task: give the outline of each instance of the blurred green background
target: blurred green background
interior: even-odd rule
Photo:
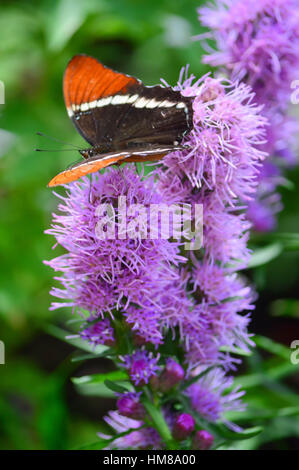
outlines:
[[[94,56],[115,69],[138,77],[148,85],[157,84],[162,77],[173,86],[177,80],[181,67],[189,63],[191,72],[199,77],[209,70],[201,64],[202,49],[200,42],[193,42],[190,38],[202,31],[197,19],[196,9],[203,2],[198,0],[86,0],[0,1],[0,80],[5,84],[5,105],[0,105],[0,244],[1,268],[0,301],[0,339],[5,343],[6,363],[0,366],[0,449],[61,449],[72,448],[94,440],[104,411],[114,406],[112,398],[104,400],[95,396],[81,396],[71,383],[70,376],[110,369],[109,363],[93,361],[78,364],[70,361],[72,347],[47,333],[49,323],[63,325],[70,316],[69,310],[49,312],[50,299],[49,292],[53,273],[42,261],[54,257],[51,248],[54,241],[43,233],[48,228],[57,200],[46,186],[50,178],[79,157],[76,152],[33,152],[36,147],[62,149],[62,145],[35,135],[39,131],[84,148],[86,144],[74,129],[65,110],[62,93],[62,76],[68,60],[76,53],[86,53]],[[253,331],[270,337],[288,347],[293,339],[299,339],[298,317],[299,313],[298,290],[299,271],[298,252],[287,250],[268,263],[249,272],[259,291],[259,298],[252,325]],[[295,417],[282,424],[275,424],[275,411],[267,432],[250,447],[293,448],[298,445],[299,425]],[[299,173],[296,169],[287,176],[292,183],[281,189],[285,208],[279,219],[278,232],[299,233],[298,193],[295,189],[299,180]],[[288,373],[276,394],[273,406],[277,410],[295,405],[298,376]],[[270,401],[268,392],[259,387],[258,392],[251,388],[251,400],[262,409]],[[265,354],[256,352],[247,367],[254,373],[260,368]],[[261,246],[273,242],[264,238],[256,239],[254,243]]]

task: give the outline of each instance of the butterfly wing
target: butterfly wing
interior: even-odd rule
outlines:
[[[79,163],[73,165],[53,178],[49,183],[50,187],[74,181],[85,175],[97,171],[113,164],[119,164],[125,161],[138,161],[159,160],[168,153],[184,148],[179,145],[184,135],[191,130],[193,121],[192,98],[182,96],[180,92],[160,86],[146,87],[138,79],[114,71],[106,67],[94,58],[84,55],[77,55],[69,62],[64,75],[63,87],[65,101],[68,113],[80,134],[92,145],[98,154]]]
[[[68,113],[80,134],[93,146],[101,146],[104,152],[111,150],[131,149],[137,146],[162,144],[167,145],[180,142],[184,134],[192,129],[192,103],[191,98],[182,96],[180,92],[160,86],[146,87],[137,79],[121,73],[116,72],[105,66],[94,58],[83,55],[76,55],[69,63],[65,71],[63,87],[65,101]]]
[[[112,152],[105,154],[101,154],[75,164],[57,175],[49,182],[48,187],[52,187],[69,183],[77,180],[83,176],[100,170],[114,164],[121,164],[122,162],[155,161],[159,160],[172,151],[177,150],[181,150],[182,146],[174,146],[165,146],[149,149],[148,147],[140,148],[138,150],[127,152],[128,151]]]
[[[81,135],[93,146],[98,143],[102,143],[105,133],[99,126],[94,111],[95,107],[100,105],[100,100],[103,105],[107,99],[113,95],[115,88],[125,95],[128,84],[137,84],[137,79],[116,72],[106,67],[94,58],[86,55],[76,55],[70,60],[64,73],[63,86],[64,97],[67,111],[75,126]]]

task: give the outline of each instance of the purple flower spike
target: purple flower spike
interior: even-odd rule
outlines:
[[[117,401],[117,407],[120,414],[127,417],[138,420],[142,420],[145,416],[145,410],[143,406],[140,402],[140,397],[141,393],[128,393],[121,396]]]
[[[214,442],[214,437],[208,431],[204,430],[199,430],[201,431],[196,431],[192,441],[193,445],[193,449],[198,450],[207,450],[211,448]]]
[[[195,426],[195,422],[193,417],[189,414],[186,413],[182,413],[176,418],[173,429],[172,434],[173,432],[173,437],[177,440],[183,440],[187,438],[194,430]]]
[[[296,138],[298,124],[289,111],[289,107],[293,102],[292,95],[296,85],[299,74],[299,13],[297,0],[214,0],[213,4],[199,9],[201,23],[210,28],[209,32],[197,38],[213,39],[216,43],[216,51],[208,46],[209,53],[203,57],[203,61],[216,67],[220,66],[231,80],[242,81],[250,85],[255,95],[254,99],[258,104],[263,106],[262,113],[269,123],[264,144],[260,148],[269,154],[274,164],[282,168],[287,166],[292,167],[298,162],[296,156],[298,144]],[[276,200],[274,205],[271,197],[279,184],[278,180],[273,187],[273,179],[264,173],[262,167],[259,187],[256,195],[257,205],[251,206],[248,216],[252,222],[255,230],[263,232],[273,230],[276,224],[276,213],[282,209],[282,205]]]
[[[185,374],[184,370],[181,365],[176,362],[171,358],[167,360],[165,368],[162,373],[159,379],[159,389],[164,392],[168,391],[169,390],[183,380]]]
[[[226,66],[231,72],[233,79],[246,80],[253,88],[260,102],[276,102],[279,98],[281,107],[286,108],[290,90],[289,86],[292,80],[296,78],[296,73],[298,69],[299,49],[299,21],[298,4],[296,0],[261,0],[257,2],[253,0],[216,0],[212,6],[204,7],[199,9],[200,19],[203,25],[208,26],[212,31],[211,35],[216,41],[218,50],[204,57],[205,62],[215,66]]]
[[[237,430],[236,426],[225,420],[225,411],[245,409],[239,398],[244,394],[237,389],[227,391],[234,380],[225,373],[241,361],[232,353],[247,352],[251,343],[247,328],[249,320],[248,313],[253,307],[254,293],[237,272],[248,265],[250,252],[247,246],[250,224],[246,217],[246,210],[256,191],[261,163],[266,155],[260,148],[264,141],[266,119],[260,115],[261,106],[254,104],[254,94],[249,86],[218,78],[204,77],[198,80],[182,75],[177,88],[184,95],[193,97],[194,124],[191,132],[184,138],[182,150],[166,155],[160,167],[147,179],[137,173],[129,166],[121,171],[109,168],[101,175],[91,175],[91,182],[87,179],[69,185],[49,232],[65,250],[65,254],[51,261],[50,266],[61,274],[57,279],[61,287],[52,289],[52,294],[61,299],[61,305],[70,305],[81,313],[90,312],[80,336],[94,344],[114,342],[113,324],[123,328],[126,338],[127,354],[123,356],[121,344],[116,349],[120,366],[126,370],[137,392],[118,396],[118,412],[110,412],[105,420],[121,437],[109,440],[107,448],[163,448],[165,444],[155,429],[150,428],[144,420],[144,410],[140,402],[140,388],[150,383],[153,407],[161,396],[161,412],[175,439],[182,440],[194,433],[195,421],[191,414],[183,413],[178,415],[165,400],[167,391],[185,379],[197,376],[211,366],[211,370],[190,386],[184,389],[194,411],[208,421],[221,421]],[[123,233],[123,209],[119,204],[124,197],[126,210],[131,206],[148,209],[153,204],[185,203],[189,206],[201,205],[203,209],[203,250],[188,250],[184,238],[189,229],[184,227],[184,235],[179,241],[152,237],[148,226],[145,238],[138,236],[132,238],[136,221],[129,210],[125,211],[129,233]],[[99,211],[107,204],[116,218],[112,238],[106,229],[98,234]],[[171,355],[183,356],[181,364],[165,356],[164,340],[174,343]],[[105,208],[106,224],[113,219]],[[165,366],[161,373],[160,352]],[[274,172],[270,177],[274,179],[280,176]],[[142,230],[146,227],[143,217]],[[159,426],[153,418],[153,426]],[[60,305],[55,302],[53,309]]]
[[[123,358],[124,362],[124,366],[129,372],[130,377],[135,386],[142,386],[148,383],[151,377],[156,375],[160,368],[157,364],[160,356],[158,354],[155,358],[151,353],[144,350],[139,350],[131,355],[128,355]]]

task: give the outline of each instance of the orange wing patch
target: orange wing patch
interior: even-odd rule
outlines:
[[[111,156],[110,158],[100,159],[92,161],[87,161],[74,167],[64,171],[55,176],[48,184],[48,187],[53,187],[59,185],[63,185],[77,180],[83,176],[100,170],[109,166],[113,164],[117,164],[121,160],[125,159],[126,154],[120,154],[116,156]]]
[[[64,98],[67,109],[73,105],[78,105],[82,103],[89,102],[119,93],[125,94],[129,85],[139,84],[139,80],[121,73],[115,72],[101,64],[98,60],[92,57],[83,55],[76,55],[69,62],[64,74],[63,86]]]
[[[101,158],[91,161],[85,161],[71,168],[60,173],[53,178],[51,180],[48,184],[48,187],[53,187],[59,185],[63,185],[77,180],[83,176],[98,171],[107,167],[111,165],[115,164],[119,165],[123,163],[132,162],[157,161],[162,159],[169,151],[163,152],[150,155],[140,155],[136,154],[132,155],[127,153],[123,153],[109,157]]]

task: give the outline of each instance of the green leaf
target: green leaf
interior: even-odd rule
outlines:
[[[83,340],[79,337],[71,332],[65,330],[55,325],[47,325],[45,329],[47,333],[72,345],[73,346],[83,350],[89,353],[99,356],[101,355],[109,349],[106,345],[99,345],[95,347],[91,345],[86,341]]]
[[[227,439],[235,441],[249,439],[254,437],[261,433],[263,431],[263,427],[259,426],[254,427],[246,429],[241,432],[235,432],[228,429],[225,425],[221,424],[212,425],[212,426],[216,431],[218,434]]]
[[[296,188],[296,186],[293,181],[290,180],[285,177],[281,178],[279,186],[284,187],[289,190],[292,191]]]
[[[248,268],[255,268],[255,267],[263,265],[269,262],[277,257],[282,253],[283,249],[283,247],[281,243],[277,242],[262,248],[258,249],[256,249],[250,259],[248,266]]]
[[[61,50],[83,23],[88,12],[86,7],[89,1],[80,2],[71,0],[57,0],[52,2],[52,7],[48,14],[46,33],[47,31],[48,46],[50,50]]]
[[[97,374],[90,376],[76,377],[72,378],[73,383],[75,384],[78,389],[78,392],[83,395],[92,396],[109,397],[114,398],[116,389],[118,386],[118,393],[121,389],[121,393],[134,390],[129,382],[127,374],[123,371],[115,371],[105,374]],[[113,383],[114,388],[112,391],[111,383]]]
[[[271,237],[277,241],[283,244],[285,249],[292,251],[295,250],[299,250],[299,234],[297,233],[276,233],[274,234],[270,234]]]
[[[154,405],[147,396],[142,396],[141,400],[146,410],[151,418],[155,428],[156,428],[164,442],[165,442],[170,450],[175,448],[173,441],[173,439],[167,424],[159,408]]]
[[[257,346],[267,351],[288,361],[290,360],[290,349],[281,344],[267,337],[261,336],[262,335],[258,335],[254,337],[254,340]]]
[[[253,422],[257,420],[269,420],[273,418],[280,417],[284,417],[295,416],[299,415],[299,406],[294,406],[292,407],[279,408],[267,409],[250,409],[246,410],[241,413],[233,412],[227,414],[228,419],[235,422],[244,421],[251,421]]]
[[[76,385],[96,385],[100,383],[105,383],[106,380],[115,381],[123,381],[128,379],[128,376],[126,372],[122,370],[116,370],[118,371],[113,371],[108,373],[91,375],[78,377],[74,377],[70,380]]]
[[[272,381],[279,380],[287,376],[295,373],[299,371],[299,364],[295,365],[290,362],[285,362],[266,368],[261,373],[252,373],[241,376],[236,377],[234,381],[234,385],[239,385],[246,389],[254,387],[259,386],[268,382],[268,381]]]
[[[105,448],[111,441],[111,439],[103,439],[99,438],[98,441],[95,441],[91,443],[78,447],[72,450],[101,450]]]
[[[105,382],[104,382],[108,389],[109,389],[117,393],[126,393],[129,391],[128,388],[126,388],[119,384],[107,379]]]
[[[289,437],[299,437],[299,419],[292,419],[285,417],[277,417],[269,422],[262,435],[259,437],[260,445],[267,442],[271,442],[272,446],[275,440],[285,439]]]
[[[236,347],[222,346],[224,347],[220,347],[219,350],[221,352],[227,352],[239,355],[240,356],[248,357],[252,355],[254,353],[251,351],[246,351],[240,348]]]
[[[299,301],[296,299],[279,299],[273,302],[272,301],[270,308],[270,312],[271,316],[278,317],[285,316],[283,317],[299,318]]]
[[[299,233],[294,232],[296,233],[289,232],[281,233],[273,232],[275,233],[271,233],[257,237],[256,241],[260,240],[260,242],[271,242],[275,245],[276,244],[282,245],[283,249],[291,251],[295,251],[299,250]]]
[[[96,359],[100,357],[106,357],[113,356],[115,355],[115,351],[111,348],[108,349],[99,354],[94,354],[92,353],[88,354],[84,354],[74,355],[71,360],[73,362],[84,361],[90,359]]]

